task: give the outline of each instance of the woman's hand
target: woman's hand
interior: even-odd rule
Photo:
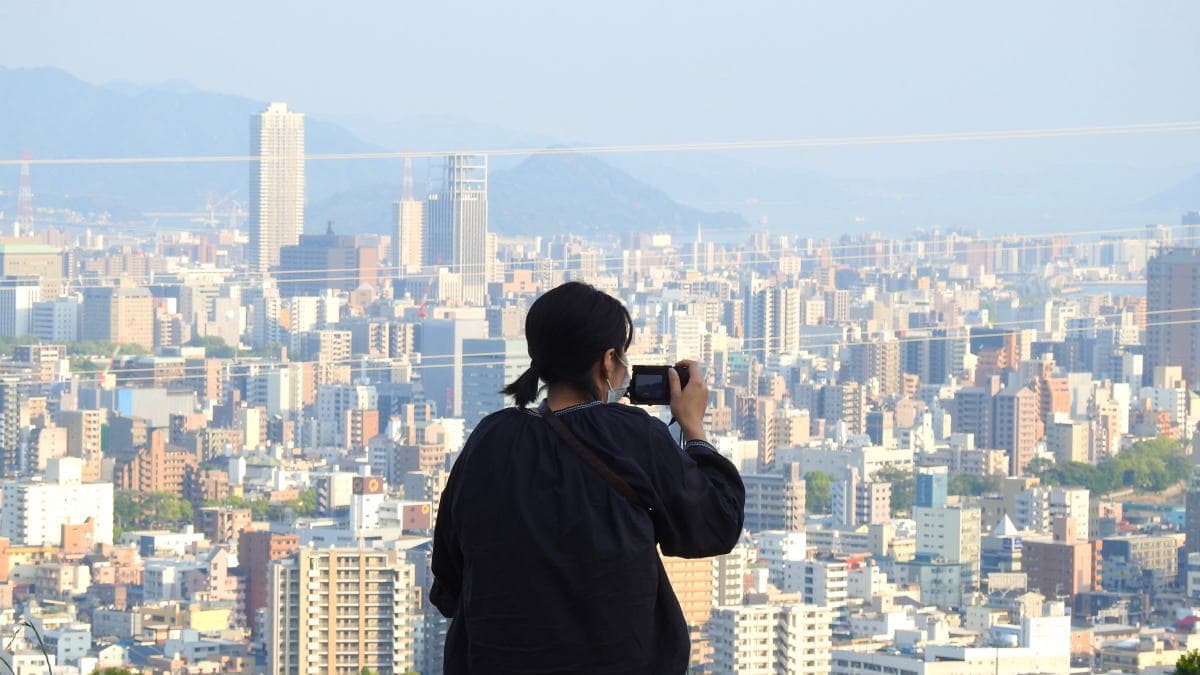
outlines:
[[[708,391],[704,370],[698,361],[685,360],[677,362],[676,367],[683,366],[687,368],[689,379],[686,387],[681,387],[679,375],[673,367],[668,373],[671,395],[670,409],[686,440],[707,440],[703,428],[703,419],[708,403]]]

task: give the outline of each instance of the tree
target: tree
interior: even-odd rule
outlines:
[[[170,492],[154,492],[144,493],[134,490],[119,489],[114,492],[114,519],[116,528],[123,532],[130,529],[177,529],[191,523],[194,515],[192,505],[181,497]]]
[[[910,514],[915,501],[915,477],[911,469],[888,466],[876,471],[872,479],[873,481],[890,483],[892,488],[891,505],[893,513],[899,513]]]
[[[967,474],[959,474],[949,477],[948,493],[956,495],[965,496],[980,496],[999,492],[1003,477],[1002,475],[984,476],[979,476]]]
[[[806,511],[810,513],[829,513],[831,506],[831,489],[832,477],[828,474],[818,471],[810,471],[804,475],[806,486]]]
[[[232,358],[237,356],[237,348],[226,343],[224,339],[219,336],[196,336],[186,343],[187,346],[198,347],[203,347],[207,356],[211,358]]]
[[[1176,663],[1174,671],[1175,675],[1200,675],[1200,649],[1193,649],[1180,656]]]
[[[1145,491],[1161,491],[1189,477],[1190,465],[1180,442],[1164,438],[1157,438],[1136,443],[1117,455],[1094,465],[1078,462],[1069,462],[1056,464],[1037,459],[1029,465],[1028,473],[1038,476],[1045,484],[1084,487],[1094,494],[1101,495],[1121,489],[1128,488]]]

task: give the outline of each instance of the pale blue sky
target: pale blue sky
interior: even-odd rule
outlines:
[[[57,1],[0,5],[0,66],[59,66],[92,83],[128,79],[143,84],[181,78],[200,88],[292,103],[292,107],[338,120],[364,116],[387,122],[418,114],[450,115],[547,139],[599,143],[636,143],[1065,126],[1200,119],[1200,3],[1186,0],[1167,2],[1112,2],[1092,0],[1013,2],[656,2],[652,0],[463,2],[328,2],[253,0],[165,3],[157,0]],[[1200,139],[1156,137],[887,151],[878,157],[881,171],[938,154],[949,168],[1084,161],[1163,166],[1194,162]],[[863,162],[854,152],[808,152],[802,165],[834,172],[853,172],[845,161]],[[762,160],[794,164],[791,154]]]

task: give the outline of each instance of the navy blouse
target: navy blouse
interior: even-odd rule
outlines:
[[[650,510],[638,509],[606,483],[542,418],[543,409],[509,408],[486,417],[469,437],[442,494],[435,530],[432,564],[434,579],[430,599],[451,621],[445,647],[445,673],[685,673],[691,652],[687,626],[658,554],[696,559],[726,553],[737,543],[743,527],[745,491],[736,467],[705,441],[689,441],[682,450],[665,425],[639,408],[596,401],[558,410],[564,423],[642,497]]]

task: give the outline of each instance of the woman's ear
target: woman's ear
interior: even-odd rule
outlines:
[[[610,348],[603,353],[601,360],[601,374],[605,381],[608,382],[610,374],[614,369],[610,367],[610,359],[616,360],[616,349]]]

